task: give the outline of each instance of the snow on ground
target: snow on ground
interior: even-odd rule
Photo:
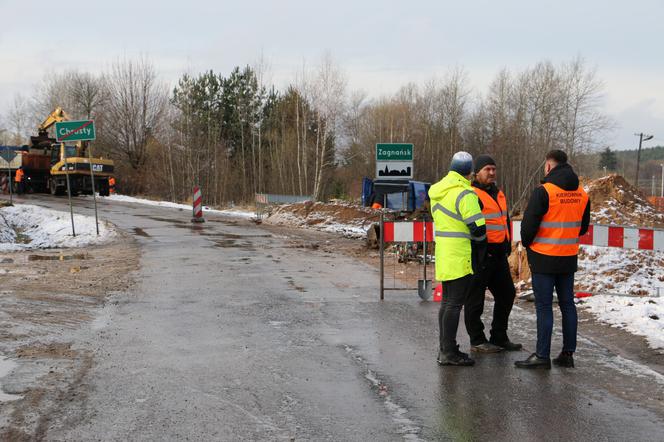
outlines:
[[[596,295],[585,299],[579,305],[586,308],[594,314],[599,320],[637,335],[644,336],[652,348],[659,349],[664,349],[664,297],[632,297],[605,295]]]
[[[320,218],[316,218],[314,222],[291,212],[286,211],[282,211],[271,214],[267,220],[270,224],[285,225],[311,229],[333,233],[337,233],[343,236],[354,238],[365,238],[369,224],[363,223],[359,224],[343,223],[336,221],[333,217],[329,216]]]
[[[10,251],[51,248],[78,247],[108,242],[118,234],[111,224],[99,220],[99,235],[96,235],[95,218],[74,213],[74,221],[76,237],[72,237],[71,220],[70,213],[52,210],[32,205],[21,204],[0,209],[0,251]]]
[[[327,203],[317,202],[311,202],[276,205],[270,207],[269,214],[263,221],[269,224],[284,225],[316,230],[333,233],[352,238],[366,238],[368,228],[379,219],[379,213],[374,210],[345,201],[335,200]]]
[[[664,297],[664,253],[655,251],[625,249],[608,247],[582,246],[579,255],[579,270],[575,278],[579,290],[597,293],[615,293],[635,295],[656,295],[658,286]]]
[[[192,210],[192,205],[188,204],[183,204],[165,201],[160,201],[138,198],[122,195],[115,194],[107,197],[100,197],[103,199],[114,201],[125,202],[148,205],[186,210]],[[222,210],[212,209],[207,206],[203,206],[203,212],[206,212],[218,214],[235,217],[246,218],[255,218],[255,213],[250,211],[237,210],[233,209]]]

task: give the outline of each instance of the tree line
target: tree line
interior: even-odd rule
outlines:
[[[375,143],[398,142],[415,144],[414,167],[416,180],[435,182],[445,174],[452,154],[459,150],[492,154],[498,163],[500,183],[513,204],[539,181],[544,153],[555,148],[565,149],[573,161],[602,147],[612,121],[602,112],[602,84],[580,58],[557,65],[545,61],[517,72],[500,70],[484,93],[471,90],[466,70],[455,68],[442,77],[421,84],[407,83],[394,93],[371,99],[365,92],[349,90],[345,73],[327,54],[318,65],[302,69],[288,86],[280,90],[267,82],[265,65],[237,67],[227,74],[211,71],[183,75],[171,87],[160,81],[156,66],[145,58],[117,61],[103,74],[72,71],[48,75],[30,94],[16,96],[12,106],[5,112],[1,132],[5,144],[21,144],[36,131],[36,125],[57,106],[64,108],[72,118],[95,118],[98,138],[92,145],[93,153],[115,159],[118,187],[123,192],[179,201],[190,199],[192,186],[200,184],[208,204],[223,205],[232,202],[252,202],[256,192],[308,195],[320,200],[359,197],[361,179],[375,175]]]

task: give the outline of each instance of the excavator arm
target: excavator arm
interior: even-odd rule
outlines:
[[[58,107],[52,112],[51,112],[38,128],[39,135],[43,136],[47,135],[47,130],[57,122],[66,121],[70,119],[66,112],[62,108]]]

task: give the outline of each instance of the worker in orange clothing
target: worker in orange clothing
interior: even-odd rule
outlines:
[[[111,194],[115,194],[116,186],[116,181],[114,177],[110,177],[108,181],[109,185],[109,193]]]
[[[18,168],[16,171],[14,179],[16,184],[16,188],[17,194],[21,194],[24,193],[24,172],[22,168]]]
[[[471,292],[464,306],[464,321],[470,338],[471,352],[494,353],[504,350],[517,351],[523,348],[521,344],[511,342],[507,335],[508,323],[516,293],[507,259],[511,252],[511,231],[506,198],[503,192],[496,186],[496,163],[490,155],[479,155],[475,160],[474,168],[475,176],[472,186],[479,199],[482,212],[486,222],[487,246],[486,257],[481,269],[475,275]],[[487,287],[494,297],[493,318],[491,323],[490,340],[486,339],[482,317]]]
[[[567,161],[567,154],[560,150],[552,150],[546,156],[543,184],[534,190],[525,211],[521,226],[521,243],[527,248],[528,260],[532,275],[532,283],[535,300],[537,323],[537,341],[535,353],[525,360],[514,362],[518,368],[551,368],[550,354],[553,323],[552,304],[554,287],[557,294],[558,304],[562,318],[563,345],[561,353],[552,361],[555,365],[563,367],[574,367],[573,355],[576,349],[578,320],[574,298],[574,275],[577,270],[577,259],[579,248],[579,238],[587,232],[590,219],[590,201],[577,175]]]

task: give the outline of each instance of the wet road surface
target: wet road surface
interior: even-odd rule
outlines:
[[[48,439],[161,440],[660,440],[664,437],[664,376],[616,355],[581,334],[576,369],[525,371],[514,369],[513,361],[526,357],[534,346],[534,315],[517,307],[510,324],[512,341],[523,342],[529,351],[479,356],[474,368],[438,367],[435,361],[437,342],[437,304],[419,301],[415,293],[389,294],[383,303],[378,300],[378,270],[322,247],[310,247],[312,233],[275,233],[244,220],[206,215],[206,224],[190,224],[190,212],[101,200],[99,214],[133,235],[143,248],[141,266],[133,292],[113,296],[92,325],[83,344],[95,350],[95,365],[88,380],[89,392],[84,401],[63,404],[62,417],[47,431]],[[27,202],[64,209],[66,200],[32,196]],[[91,198],[78,200],[77,212],[90,213]],[[468,348],[468,336],[460,329],[461,348]],[[552,349],[561,347],[557,334]],[[321,242],[332,237],[320,234]]]

